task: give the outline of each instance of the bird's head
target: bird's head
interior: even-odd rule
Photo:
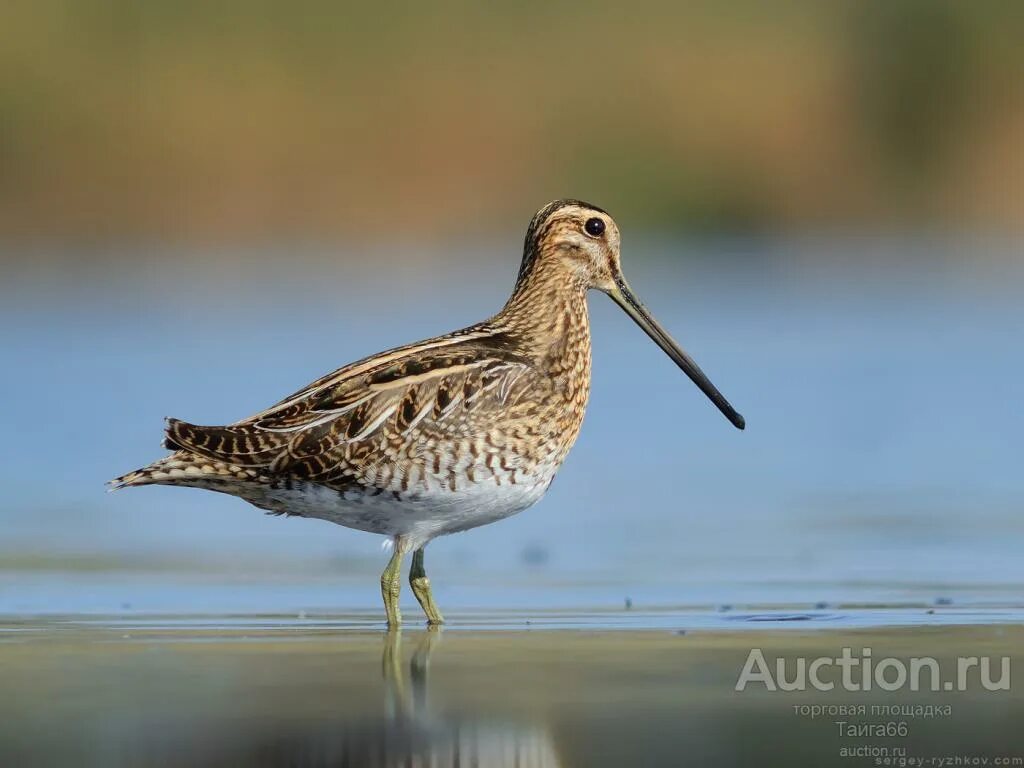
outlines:
[[[584,287],[607,291],[614,289],[616,275],[621,275],[619,250],[620,242],[618,226],[607,212],[590,204],[575,200],[557,200],[541,208],[533,217],[527,231],[521,277],[529,271],[542,265],[554,265],[565,273],[565,279],[573,281]]]
[[[602,209],[578,200],[563,199],[551,202],[535,214],[527,230],[519,279],[523,284],[532,272],[545,266],[554,267],[560,278],[586,289],[595,289],[606,293],[640,326],[716,405],[735,427],[744,429],[744,418],[733,408],[692,359],[654,318],[629,286],[622,272],[620,257],[620,235],[618,227],[610,215]]]

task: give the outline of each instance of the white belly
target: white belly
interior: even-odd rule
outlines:
[[[265,506],[282,513],[320,519],[355,529],[391,536],[403,536],[411,548],[417,548],[437,536],[453,533],[494,522],[522,511],[536,503],[544,494],[554,477],[552,473],[538,477],[524,478],[513,484],[506,482],[499,485],[491,480],[473,484],[456,491],[435,487],[428,490],[396,494],[389,492],[337,491],[312,483],[298,483],[290,490],[283,488],[264,490]]]

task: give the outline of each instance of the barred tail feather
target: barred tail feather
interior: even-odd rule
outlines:
[[[148,485],[157,482],[152,476],[152,472],[149,466],[125,474],[117,477],[111,480],[107,481],[108,491],[114,491],[129,487]]]
[[[257,471],[195,455],[182,450],[176,453],[109,481],[110,490],[157,484],[208,488],[212,485],[224,482],[251,481],[259,482],[263,479]]]

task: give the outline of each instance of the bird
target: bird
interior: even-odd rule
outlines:
[[[435,538],[492,523],[527,509],[543,497],[578,436],[590,392],[591,337],[587,295],[591,289],[606,293],[687,375],[738,430],[746,422],[637,297],[622,274],[619,227],[604,209],[579,200],[560,198],[540,208],[528,225],[518,275],[510,298],[493,317],[448,334],[388,350],[337,369],[259,413],[228,425],[202,426],[169,417],[162,446],[171,454],[110,481],[112,489],[150,485],[193,487],[237,496],[270,514],[318,519],[387,537],[393,552],[380,580],[388,628],[400,626],[401,567],[410,552],[409,584],[431,626],[444,622],[424,567],[424,548]]]

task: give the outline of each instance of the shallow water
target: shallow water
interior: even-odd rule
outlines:
[[[748,631],[624,629],[620,630],[508,629],[507,617],[482,630],[379,632],[360,627],[365,617],[319,617],[305,622],[278,616],[219,618],[210,616],[138,619],[57,617],[3,622],[0,638],[0,668],[5,694],[0,700],[0,764],[132,765],[483,766],[874,765],[884,749],[892,757],[1023,757],[1024,696],[1018,690],[912,691],[770,691],[756,682],[737,692],[736,683],[752,647],[772,661],[839,656],[846,646],[858,657],[869,647],[874,659],[933,656],[945,674],[956,656],[1011,655],[1020,650],[1023,626],[880,628],[841,631],[749,626]],[[889,737],[840,735],[838,723],[905,722],[905,735]],[[810,705],[865,707],[865,716],[811,715]],[[919,714],[871,715],[873,705],[920,705]],[[588,624],[581,614],[552,618],[551,626]],[[925,717],[925,705],[948,713]],[[487,626],[485,616],[469,626]]]
[[[528,626],[573,629],[736,629],[741,625],[762,620],[815,623],[837,628],[1024,623],[1024,597],[1010,589],[1000,592],[960,590],[938,597],[926,590],[851,589],[838,600],[787,601],[788,590],[747,589],[739,602],[712,602],[721,585],[696,586],[686,591],[667,585],[642,589],[643,601],[623,594],[623,585],[547,579],[523,579],[510,583],[465,585],[472,577],[464,573],[454,575],[463,586],[444,585],[434,588],[444,612],[459,628],[513,629]],[[323,627],[372,629],[382,627],[383,614],[375,575],[370,573],[341,578],[294,575],[289,578],[155,572],[66,572],[0,571],[0,615],[34,617],[70,615],[107,622],[113,615],[124,623],[179,615],[208,616],[214,625],[226,617],[277,616],[286,622],[302,617],[301,627],[324,621]],[[402,593],[402,609],[412,622],[420,622],[420,611],[408,588]],[[322,617],[348,617],[338,625]],[[890,599],[877,600],[879,594],[891,595]]]
[[[792,661],[871,647],[876,658],[983,656],[1015,656],[1024,638],[1024,477],[1019,468],[1022,305],[1018,293],[1024,272],[1018,244],[889,240],[718,243],[679,261],[677,244],[653,243],[625,267],[633,285],[748,419],[747,432],[735,432],[639,332],[600,296],[592,301],[595,353],[593,396],[582,436],[547,498],[535,508],[502,523],[431,543],[426,562],[440,604],[452,624],[441,636],[416,629],[419,612],[406,591],[404,609],[410,625],[399,642],[381,631],[379,538],[311,521],[268,518],[237,500],[175,488],[104,494],[102,481],[158,456],[161,416],[213,423],[240,418],[347,360],[483,318],[504,301],[515,263],[450,253],[417,267],[400,255],[376,254],[367,269],[318,256],[235,263],[223,254],[172,253],[138,267],[36,269],[0,282],[0,355],[14,374],[0,377],[7,447],[0,476],[0,765],[153,765],[902,765],[911,758],[1024,756],[1021,690],[776,692],[733,689],[751,648]],[[840,736],[833,716],[810,718],[793,705],[854,706],[876,703],[950,706],[943,717],[910,716],[906,736]],[[959,249],[997,250],[969,269]]]

